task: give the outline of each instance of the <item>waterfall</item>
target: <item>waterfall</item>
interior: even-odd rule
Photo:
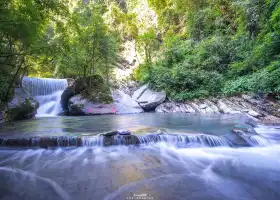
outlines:
[[[254,146],[267,146],[271,144],[271,142],[267,139],[260,135],[251,135],[243,134],[239,134],[241,138],[242,137],[249,145]]]
[[[64,90],[68,85],[67,80],[65,79],[40,78],[35,78],[25,77],[23,78],[23,82],[22,84],[24,89],[26,89],[32,96],[36,98],[39,103],[40,106],[37,112],[37,117],[54,116],[58,114],[61,110],[60,99],[61,99],[61,95]]]
[[[161,134],[157,135],[151,134],[153,135],[142,135],[136,136],[139,138],[140,142],[141,143],[160,142],[166,142],[166,143],[184,147],[207,146],[205,147],[225,146],[232,146],[231,142],[226,139],[223,137],[215,136],[211,135],[199,134],[194,135],[188,134],[183,135],[169,134]]]
[[[116,135],[108,136],[100,134],[101,135],[89,136],[62,136],[40,137],[12,138],[0,138],[0,146],[10,146],[33,147],[41,147],[45,148],[50,147],[67,147],[74,146],[78,147],[80,146],[93,147],[100,146],[131,145],[143,145],[159,143],[166,143],[166,144],[182,148],[210,147],[235,147],[234,142],[230,140],[223,136],[219,136],[202,134],[157,134],[135,135]],[[244,139],[248,147],[249,146],[267,146],[271,145],[271,142],[260,135],[252,135],[240,134],[240,137]]]
[[[46,148],[49,147],[59,147],[82,146],[92,147],[97,146],[103,146],[126,145],[143,145],[153,143],[166,143],[172,145],[186,148],[199,147],[207,147],[228,146],[226,147],[232,146],[231,142],[222,137],[201,134],[197,135],[158,135],[152,134],[150,135],[125,135],[105,136],[101,135],[91,136],[81,136],[83,137],[75,136],[40,137],[22,138],[0,138],[0,145],[5,146],[40,147]]]

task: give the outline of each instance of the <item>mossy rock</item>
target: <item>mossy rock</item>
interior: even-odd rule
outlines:
[[[108,104],[113,102],[113,100],[109,86],[104,82],[103,78],[99,75],[96,75],[84,78],[83,77],[84,82],[87,86],[86,85],[86,89],[81,92],[82,97],[86,98],[95,103],[104,103]],[[81,80],[80,78],[79,83]]]
[[[37,110],[39,107],[39,103],[25,91],[19,88],[16,88],[15,91],[14,97],[11,102],[8,103],[8,108],[6,112],[5,113],[5,121],[12,121],[17,120],[30,119],[36,116]]]

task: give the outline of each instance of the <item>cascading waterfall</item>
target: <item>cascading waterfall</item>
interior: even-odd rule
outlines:
[[[39,117],[54,116],[58,114],[61,110],[60,99],[61,99],[61,95],[64,90],[68,85],[67,80],[65,79],[40,78],[35,78],[25,77],[23,79],[23,88],[24,88],[33,96],[37,99],[40,105],[36,116]]]
[[[260,135],[252,135],[240,134],[240,138],[241,137],[251,146],[267,146],[272,143],[267,139]]]
[[[62,200],[91,199],[117,200],[126,199],[141,199],[168,200],[172,199],[205,200],[211,199],[220,200],[228,200],[239,199],[254,200],[258,199],[279,200],[280,192],[279,186],[280,180],[280,171],[279,164],[280,146],[245,148],[231,148],[227,147],[215,148],[179,148],[163,143],[159,143],[152,145],[142,145],[137,148],[129,146],[115,146],[107,148],[99,147],[95,148],[39,149],[1,149],[0,157],[1,197],[6,200],[22,199],[35,200],[47,200],[51,199]]]
[[[202,134],[198,134],[194,135],[190,134],[147,134],[145,135],[120,135],[108,136],[104,135],[86,136],[59,136],[41,137],[19,138],[0,138],[0,146],[27,147],[40,147],[44,148],[53,147],[82,147],[80,146],[89,147],[119,146],[128,145],[149,145],[159,143],[164,143],[173,146],[184,148],[212,147],[237,147],[234,143],[223,136],[218,136]],[[271,142],[267,139],[259,135],[241,135],[239,136],[245,140],[245,146],[257,147],[258,146],[270,146]]]
[[[164,143],[176,146],[188,148],[189,147],[214,147],[221,146],[228,147],[233,146],[231,142],[221,136],[203,135],[205,134],[193,135],[180,135],[170,134],[172,135],[164,134],[161,135],[157,134],[150,134],[146,135],[122,135],[108,136],[100,135],[94,136],[74,137],[68,136],[46,137],[40,137],[24,138],[14,139],[12,138],[8,139],[0,138],[0,143],[4,146],[22,146],[45,147],[58,147],[81,146],[88,146],[86,147],[121,145],[136,145],[156,143]]]
[[[231,146],[231,143],[224,138],[222,137],[210,135],[201,134],[193,135],[178,135],[172,134],[170,135],[166,134],[163,134],[159,135],[148,135],[138,136],[139,140],[143,143],[156,142],[164,142],[176,145],[180,145],[185,146],[185,145],[190,146],[207,146],[211,147],[218,146]]]

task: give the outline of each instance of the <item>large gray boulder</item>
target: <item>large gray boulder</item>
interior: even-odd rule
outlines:
[[[159,105],[165,101],[166,97],[166,93],[163,91],[157,92],[150,89],[149,89],[148,85],[144,85],[139,89],[134,92],[133,96],[132,96],[135,101],[139,103],[139,104],[145,111],[149,111],[153,110]]]
[[[142,86],[137,90],[133,93],[132,97],[134,100],[138,100],[141,96],[148,88],[148,84],[146,84]]]
[[[116,108],[114,104],[109,104],[95,103],[86,98],[85,98],[80,95],[77,95],[69,99],[69,107],[68,105],[69,111],[69,115],[74,116],[94,115],[117,114],[116,113]]]
[[[119,90],[114,90],[113,89],[112,94],[114,101],[114,103],[116,107],[116,110],[117,114],[127,114],[140,113],[144,112],[143,110],[137,102],[129,95],[124,92],[125,91]]]
[[[37,109],[39,108],[39,104],[37,100],[32,97],[29,93],[24,90],[20,88],[15,88],[14,92],[14,96],[12,100],[8,103],[8,108],[6,112],[6,119],[11,121],[16,120],[30,119],[34,117],[37,113]]]

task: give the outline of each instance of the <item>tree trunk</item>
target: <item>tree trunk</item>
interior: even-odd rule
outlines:
[[[8,98],[9,98],[10,91],[13,87],[14,82],[16,78],[17,77],[22,65],[24,61],[24,58],[22,58],[20,65],[19,65],[15,74],[12,79],[12,80],[9,85],[8,89],[5,96],[5,101],[8,102]]]

